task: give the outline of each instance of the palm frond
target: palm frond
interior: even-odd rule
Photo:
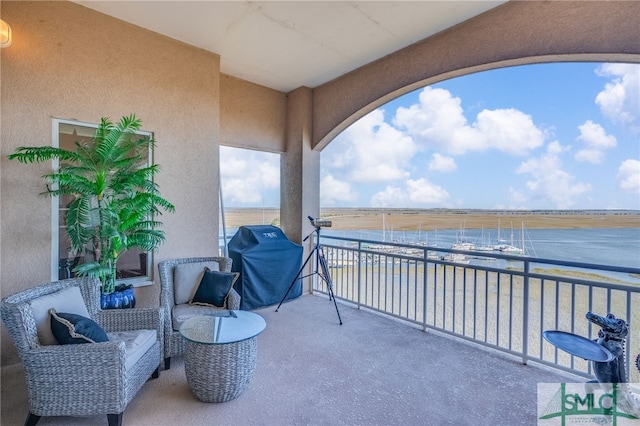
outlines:
[[[95,184],[85,177],[77,175],[64,173],[55,173],[43,176],[47,182],[58,185],[58,190],[53,190],[49,189],[48,192],[52,195],[71,194],[76,193],[86,195],[95,195]]]
[[[112,268],[102,265],[98,262],[93,261],[87,263],[81,264],[74,268],[73,272],[79,276],[84,276],[95,277],[100,279],[102,283],[102,291],[106,293],[113,292],[114,289],[108,287],[113,287],[114,282],[112,281],[108,285],[106,278],[113,273]]]
[[[66,216],[67,232],[70,238],[74,250],[82,250],[87,243],[95,236],[95,232],[92,226],[92,218],[89,198],[81,196],[70,203]]]
[[[140,230],[129,236],[127,242],[127,249],[135,247],[138,247],[146,251],[152,251],[156,249],[160,243],[165,240],[165,234],[161,231],[152,229],[150,230]]]
[[[175,206],[167,200],[156,194],[149,194],[149,195],[154,206],[153,212],[157,214],[162,214],[160,210],[156,208],[159,206],[167,212],[172,213],[175,211]]]
[[[77,154],[71,151],[66,150],[49,146],[43,146],[41,147],[20,147],[16,149],[16,151],[8,156],[9,161],[15,159],[22,163],[31,163],[47,161],[56,158],[67,161],[68,160],[73,161],[77,160]]]
[[[131,137],[140,127],[141,121],[132,114],[129,116],[125,116],[115,125],[107,121],[107,130],[100,133],[104,136],[97,141],[96,151],[102,160],[112,162],[117,161],[129,155],[131,152],[128,142]]]
[[[84,263],[79,265],[73,269],[73,272],[79,276],[83,276],[100,277],[100,272],[104,270],[101,264],[96,261]]]
[[[140,221],[130,228],[132,230],[153,229],[159,228],[163,226],[163,223],[158,221],[152,220],[147,220],[143,221]]]

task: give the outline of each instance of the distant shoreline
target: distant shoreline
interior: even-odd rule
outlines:
[[[494,229],[500,226],[505,229],[511,227],[520,228],[522,223],[529,229],[613,228],[640,228],[640,210],[489,210],[467,209],[386,209],[364,208],[327,208],[321,210],[320,218],[332,220],[332,229],[341,230],[381,230],[384,224],[388,229],[412,231],[417,230],[427,231],[438,229]],[[279,208],[227,208],[225,212],[226,228],[235,228],[245,225],[274,224],[279,226]]]

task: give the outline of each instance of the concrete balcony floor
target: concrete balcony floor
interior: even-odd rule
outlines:
[[[267,328],[258,338],[258,360],[254,377],[242,395],[231,402],[209,404],[200,402],[193,397],[185,379],[183,357],[174,357],[170,371],[162,371],[159,379],[148,381],[124,412],[124,425],[198,425],[213,424],[246,425],[529,425],[537,423],[537,383],[575,382],[572,376],[531,365],[522,365],[519,359],[413,327],[404,323],[346,305],[338,304],[344,324],[339,325],[333,304],[324,297],[306,295],[282,305],[278,313],[273,306],[257,310],[267,321]],[[2,425],[22,425],[29,408],[21,369],[9,367],[2,371]],[[107,425],[106,415],[82,418],[44,417],[38,425]]]

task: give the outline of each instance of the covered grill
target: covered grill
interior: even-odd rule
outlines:
[[[229,257],[233,258],[232,271],[241,273],[234,287],[241,296],[240,310],[249,310],[279,303],[299,271],[301,266],[303,247],[289,240],[280,228],[269,225],[255,225],[253,226],[241,226],[228,245]],[[295,298],[302,294],[302,285],[299,279],[287,296],[287,300]]]

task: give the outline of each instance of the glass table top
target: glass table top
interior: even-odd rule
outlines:
[[[218,313],[205,315],[192,318],[184,322],[180,328],[180,332],[183,337],[194,342],[204,344],[221,344],[237,342],[254,337],[262,332],[266,326],[264,319],[259,315],[251,312],[235,310],[233,311],[221,311]]]

